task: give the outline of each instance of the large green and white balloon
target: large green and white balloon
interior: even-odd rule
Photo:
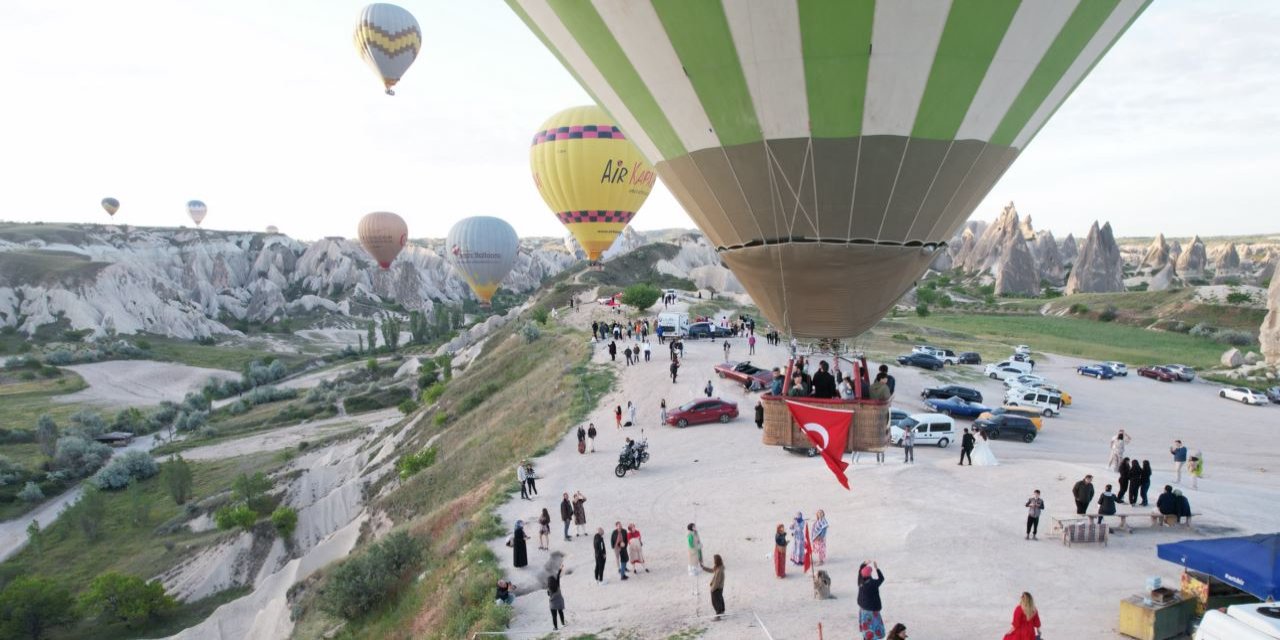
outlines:
[[[463,219],[454,225],[448,234],[446,242],[446,253],[449,261],[481,301],[487,305],[503,280],[511,270],[519,249],[518,235],[506,221],[495,217],[477,216]]]
[[[857,336],[878,321],[924,271],[932,259],[1095,64],[1149,3],[1143,0],[508,0],[508,4],[549,47],[654,165],[661,177],[771,321],[800,337],[838,338]]]

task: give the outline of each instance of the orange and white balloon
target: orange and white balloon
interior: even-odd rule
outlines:
[[[363,247],[377,262],[382,269],[388,269],[407,242],[407,225],[401,217],[391,212],[374,212],[363,216],[358,225],[358,237]]]

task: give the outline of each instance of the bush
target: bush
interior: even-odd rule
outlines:
[[[289,507],[278,507],[271,515],[271,521],[277,532],[283,539],[291,539],[297,527],[298,516],[297,511]]]
[[[930,315],[930,311],[928,305],[924,303],[918,303],[915,309],[917,316],[922,317],[926,317]]]
[[[1204,323],[1198,323],[1191,328],[1188,332],[1192,336],[1204,338],[1212,338],[1219,331],[1214,327]]]
[[[419,405],[416,401],[411,398],[408,398],[401,402],[397,407],[400,412],[405,415],[408,415],[416,411]]]
[[[142,480],[155,476],[159,471],[159,467],[153,458],[147,453],[143,451],[128,451],[114,458],[94,476],[91,480],[98,488],[108,490],[121,489],[126,487],[135,480]]]
[[[1236,330],[1219,330],[1213,337],[1214,341],[1221,343],[1239,347],[1240,346],[1250,346],[1254,344],[1255,340],[1254,335],[1248,332]]]
[[[94,485],[90,483],[85,483],[81,497],[68,511],[73,521],[81,530],[89,541],[96,541],[100,534],[101,526],[106,514],[107,507],[105,499],[100,490]]]
[[[428,405],[435,403],[442,395],[445,390],[445,384],[440,382],[436,382],[425,388],[421,395],[422,403]]]
[[[257,521],[258,514],[246,504],[238,504],[233,506],[224,506],[216,511],[214,517],[215,522],[220,529],[227,530],[239,527],[249,531]]]
[[[428,449],[414,453],[405,454],[397,460],[396,465],[398,471],[401,479],[407,479],[419,472],[429,467],[434,463],[436,456],[436,447],[430,447]]]
[[[246,473],[237,477],[233,483],[233,490],[235,494],[245,505],[256,510],[261,509],[266,492],[271,488],[271,482],[262,471],[250,475]]]
[[[896,333],[891,336],[892,340],[896,341],[905,342],[909,342],[910,338],[904,334]]]
[[[531,343],[541,338],[541,333],[536,324],[532,322],[528,322],[521,329],[521,333],[527,343]]]
[[[78,430],[80,434],[87,438],[91,438],[102,434],[107,431],[107,426],[101,415],[88,410],[82,410],[69,417],[73,428]]]
[[[449,417],[447,412],[442,411],[433,415],[433,424],[438,427],[444,425],[448,421]]]
[[[68,624],[74,621],[73,601],[69,592],[52,579],[35,576],[18,576],[0,592],[0,637],[19,637],[40,638],[52,627]]]
[[[368,613],[380,604],[392,598],[403,583],[408,573],[421,563],[423,554],[421,544],[402,530],[391,534],[381,541],[372,545],[365,554],[351,557],[332,572],[320,598],[321,607],[332,614],[348,619],[356,619]]]
[[[130,626],[153,619],[177,607],[175,599],[165,593],[163,585],[157,580],[148,582],[138,577],[111,572],[98,575],[92,582],[89,588],[81,597],[81,608],[90,616],[103,618],[108,621],[124,621]]]
[[[1226,302],[1230,304],[1249,304],[1253,302],[1253,298],[1249,293],[1241,292],[1229,292],[1226,298]]]
[[[70,435],[61,437],[57,441],[53,463],[54,469],[67,471],[75,477],[82,477],[96,472],[106,461],[111,455],[111,449],[106,445],[77,436]]]
[[[348,413],[358,413],[398,406],[402,402],[412,396],[412,392],[408,387],[399,386],[391,387],[375,388],[359,395],[349,397],[343,402]]]
[[[621,300],[622,303],[642,311],[650,308],[662,296],[662,292],[656,287],[647,283],[641,283],[632,285],[625,288]]]
[[[19,499],[29,503],[35,503],[43,500],[45,496],[39,485],[31,481],[27,481],[22,490],[16,495]]]
[[[537,324],[546,326],[549,318],[549,312],[547,308],[541,306],[537,306],[531,312],[531,317]]]
[[[1069,307],[1068,312],[1073,315],[1078,315],[1087,314],[1090,310],[1088,306],[1082,303],[1074,303]]]
[[[1118,316],[1118,311],[1116,307],[1112,305],[1107,305],[1105,309],[1098,315],[1098,320],[1102,322],[1110,322],[1115,320]]]

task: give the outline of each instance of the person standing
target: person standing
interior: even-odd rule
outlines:
[[[889,367],[885,364],[881,364],[878,368],[878,374],[883,374],[885,377],[885,381],[889,389],[891,395],[896,393],[896,380],[893,376],[889,374]]]
[[[636,420],[636,406],[630,401],[627,402],[628,422],[632,427],[638,424]]]
[[[708,380],[706,385],[704,388],[704,392],[707,398],[711,398],[713,396],[714,390],[711,380]]]
[[[797,566],[803,565],[804,553],[804,539],[805,521],[801,512],[798,511],[790,527],[790,532],[792,536],[792,540],[790,552],[790,561]]]
[[[723,596],[724,580],[724,574],[725,572],[723,560],[718,553],[713,556],[713,566],[709,568],[701,566],[702,570],[711,572],[712,576],[709,585],[711,603],[717,619],[724,615],[725,607]]]
[[[611,360],[616,362],[617,346],[615,341],[610,341],[608,346],[608,350]]]
[[[660,402],[660,416],[661,424],[666,424],[667,419],[668,415],[667,410],[667,405],[664,397]]]
[[[785,381],[785,378],[778,367],[774,367],[772,371],[773,377],[770,384],[770,394],[776,396],[782,395],[783,386]]]
[[[576,491],[573,497],[573,515],[575,526],[575,537],[588,535],[586,528],[586,521],[585,506],[586,498],[580,491]]]
[[[538,532],[539,550],[549,550],[550,528],[551,519],[547,508],[543,508],[538,520],[539,528]]]
[[[1108,515],[1114,515],[1116,512],[1117,496],[1112,491],[1112,485],[1107,484],[1099,498],[1098,505],[1098,524],[1103,524],[1103,516]]]
[[[1176,476],[1175,483],[1180,483],[1182,472],[1187,460],[1188,453],[1187,449],[1183,444],[1181,440],[1175,440],[1173,445],[1170,449],[1175,466]]]
[[[1026,534],[1025,539],[1036,539],[1038,531],[1038,523],[1045,506],[1044,502],[1041,497],[1041,493],[1038,489],[1033,491],[1033,495],[1027,500],[1025,506],[1028,510],[1026,525]]]
[[[610,539],[610,544],[614,551],[619,573],[622,580],[627,580],[627,567],[629,560],[627,546],[627,533],[623,528],[620,521],[615,521],[615,528],[611,534]]]
[[[513,549],[513,566],[517,568],[521,568],[528,565],[526,542],[528,538],[524,531],[522,520],[517,520],[511,539],[511,545]]]
[[[731,346],[727,338],[723,344],[723,348],[724,356],[725,360],[728,360]]]
[[[568,492],[564,492],[560,507],[560,514],[563,524],[563,529],[564,539],[567,541],[571,540],[569,533],[570,526],[573,515],[573,507]]]
[[[757,402],[754,408],[754,421],[758,429],[762,429],[764,421],[764,408],[761,400]]]
[[[972,464],[972,453],[975,443],[974,437],[968,428],[964,428],[962,438],[960,460],[959,465],[963,465],[966,458],[968,458],[970,467]]]
[[[1114,471],[1118,471],[1120,462],[1124,457],[1124,453],[1126,445],[1131,442],[1131,437],[1121,429],[1117,433],[1111,440],[1110,445],[1110,456],[1108,462],[1108,469]]]
[[[615,418],[616,430],[622,430],[622,409],[621,405],[615,405]]]
[[[1140,480],[1141,482],[1140,486],[1141,506],[1149,506],[1148,499],[1148,492],[1151,484],[1152,470],[1149,460],[1142,460]]]
[[[595,440],[598,434],[597,430],[593,422],[589,424],[587,434],[589,446],[589,450],[592,452],[595,452]]]
[[[627,545],[629,558],[632,566],[632,574],[638,574],[642,567],[646,573],[650,572],[647,568],[641,566],[645,563],[643,552],[643,543],[641,534],[634,523],[630,523],[627,532],[627,537],[628,541]]]
[[[539,494],[536,488],[536,482],[537,476],[532,464],[526,460],[524,463],[525,467],[526,482],[528,489],[529,496],[535,496]]]
[[[755,353],[756,338],[753,334],[749,336],[748,341],[749,351],[749,355],[754,355]]]
[[[578,452],[581,454],[585,454],[586,450],[586,438],[587,436],[586,431],[580,424],[577,430]]]
[[[1023,592],[1018,606],[1013,611],[1010,630],[1004,635],[1004,640],[1035,640],[1038,634],[1037,630],[1042,627],[1033,598],[1028,592]]]
[[[829,370],[829,363],[826,360],[820,361],[818,371],[813,374],[812,379],[812,391],[813,397],[820,398],[835,398],[838,394],[835,379]]]
[[[516,472],[521,494],[521,498],[527,500],[531,499],[529,496],[527,486],[527,476],[524,463],[523,461],[518,464]]]
[[[1118,490],[1117,494],[1120,502],[1123,502],[1126,495],[1128,494],[1131,477],[1131,470],[1130,459],[1126,457],[1120,461],[1117,470],[1119,475],[1118,480]]]
[[[1142,468],[1140,463],[1136,458],[1130,459],[1129,468],[1128,503],[1132,506],[1136,505],[1138,495],[1142,482]]]
[[[675,356],[673,351],[672,357],[672,361],[669,367],[670,374],[672,383],[674,384],[677,382],[678,370],[680,365],[678,360]]]
[[[904,464],[909,463],[914,464],[914,428],[903,429],[903,435],[901,441],[902,446],[904,450]]]
[[[561,564],[555,575],[547,577],[547,591],[549,598],[549,606],[554,630],[558,630],[559,624],[566,624],[564,614],[565,603],[561,589],[560,579],[563,571],[563,564]]]
[[[699,534],[694,523],[688,523],[687,528],[688,533],[686,537],[688,557],[688,572],[690,576],[695,575],[702,565],[703,560],[702,555],[702,547]]]
[[[1082,515],[1086,514],[1095,492],[1092,483],[1092,475],[1086,475],[1083,479],[1077,482],[1073,487],[1072,492],[1076,505],[1078,515]]]
[[[876,562],[863,562],[859,570],[857,603],[859,607],[859,631],[865,640],[879,640],[885,637],[885,627],[881,615],[882,605],[879,590],[884,581],[884,577]],[[873,566],[876,577],[871,578]]]
[[[1198,452],[1192,456],[1191,455],[1189,469],[1192,481],[1192,489],[1198,489],[1198,480],[1203,476],[1204,462],[1202,452]]]
[[[643,354],[645,363],[651,361],[651,347],[650,343],[646,340],[643,344]]]
[[[594,578],[598,584],[605,584],[604,572],[607,556],[606,547],[602,528],[597,528],[597,531],[593,539],[594,563]]]
[[[785,570],[787,541],[786,532],[783,524],[777,524],[775,531],[774,565],[776,577],[780,579],[785,578]]]
[[[816,558],[816,565],[821,565],[825,564],[826,550],[826,539],[829,527],[829,523],[825,515],[825,511],[820,509],[816,512],[812,530],[811,542],[813,551]]]

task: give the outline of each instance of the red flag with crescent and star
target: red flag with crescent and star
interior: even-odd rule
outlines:
[[[841,409],[831,409],[819,406],[804,404],[788,400],[786,404],[790,412],[800,429],[820,452],[827,465],[845,488],[849,488],[845,470],[849,465],[842,460],[854,411]]]

